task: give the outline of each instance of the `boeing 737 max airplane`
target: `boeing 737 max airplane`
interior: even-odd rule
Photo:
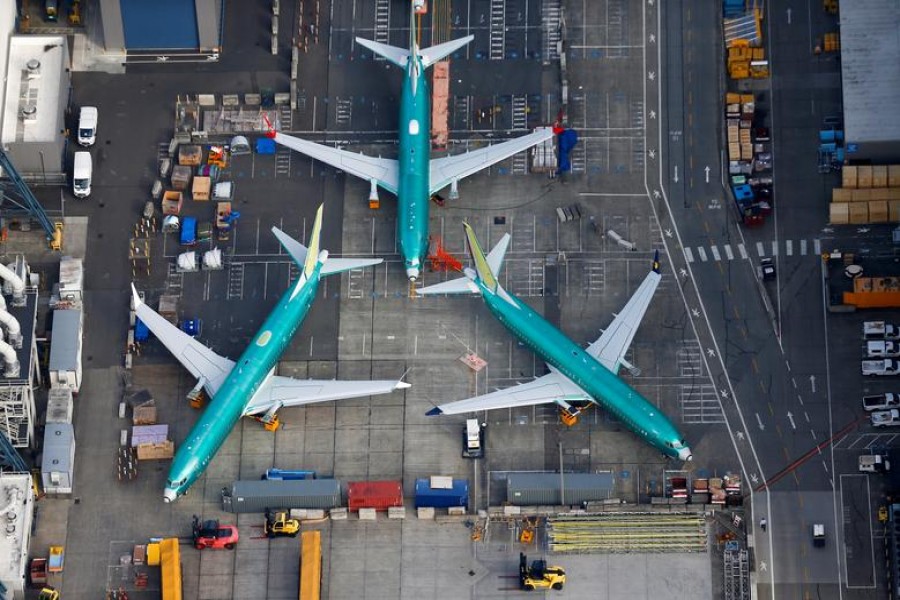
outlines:
[[[395,380],[371,381],[300,380],[274,375],[275,366],[305,317],[315,297],[321,276],[379,264],[383,259],[330,259],[326,250],[319,251],[322,215],[321,205],[317,212],[308,249],[273,226],[272,231],[302,271],[297,281],[282,296],[237,362],[220,356],[172,324],[142,302],[132,285],[136,315],[198,381],[196,391],[203,389],[211,400],[175,454],[164,492],[164,501],[171,502],[183,495],[202,473],[241,417],[252,416],[273,428],[277,428],[277,411],[282,407],[381,394],[409,387],[407,383]]]
[[[560,407],[564,423],[573,424],[579,412],[572,404],[591,403],[601,406],[649,444],[671,458],[690,461],[692,454],[681,434],[662,412],[616,375],[621,365],[636,371],[624,358],[661,278],[657,254],[651,271],[625,306],[599,338],[585,349],[576,344],[529,307],[504,289],[497,278],[511,237],[507,233],[486,257],[482,251],[471,227],[465,223],[465,232],[475,269],[465,269],[465,277],[418,289],[419,295],[469,293],[481,294],[492,314],[508,329],[547,363],[550,373],[527,383],[468,399],[442,405],[430,411],[429,415],[466,413],[476,411],[554,403]]]
[[[511,156],[551,138],[553,134],[551,128],[544,128],[527,135],[495,145],[454,156],[430,160],[430,126],[431,104],[425,69],[472,41],[472,35],[425,49],[417,48],[416,16],[411,12],[409,50],[356,37],[358,43],[405,70],[401,94],[399,118],[399,154],[396,160],[368,156],[314,143],[277,132],[269,132],[276,142],[360,178],[370,182],[370,199],[377,199],[377,186],[397,195],[398,204],[397,237],[407,276],[413,282],[419,277],[428,249],[429,202],[432,195],[450,185],[449,199],[458,199],[458,181]]]

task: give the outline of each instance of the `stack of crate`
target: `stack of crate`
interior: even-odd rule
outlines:
[[[749,161],[753,159],[753,145],[751,139],[751,131],[755,107],[753,95],[747,94],[727,93],[726,98],[726,125],[729,161]]]
[[[860,166],[845,166],[842,171],[842,187],[833,189],[830,207],[830,223],[835,224],[854,224],[900,222],[900,165],[862,165]]]
[[[728,47],[727,67],[729,75],[732,79],[745,79],[750,77],[750,64],[753,54],[753,49],[746,40],[737,40]]]
[[[824,52],[836,52],[840,51],[840,40],[839,35],[836,31],[831,33],[826,33],[824,36]]]

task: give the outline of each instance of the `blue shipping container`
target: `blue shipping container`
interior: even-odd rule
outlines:
[[[432,489],[430,486],[430,479],[426,478],[416,479],[415,492],[415,502],[416,508],[425,507],[444,508],[455,507],[459,506],[464,507],[468,507],[468,480],[453,479],[451,489]]]
[[[267,480],[295,480],[316,479],[316,472],[309,470],[285,470],[274,468],[269,468],[261,478]]]

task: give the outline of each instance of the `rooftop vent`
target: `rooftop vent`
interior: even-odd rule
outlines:
[[[32,104],[28,104],[23,106],[21,110],[21,117],[25,123],[35,123],[37,120],[37,106]]]
[[[35,59],[30,59],[26,64],[27,77],[30,79],[35,79],[40,77],[40,70],[41,64],[39,60]]]

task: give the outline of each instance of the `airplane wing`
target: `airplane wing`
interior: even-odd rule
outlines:
[[[330,147],[277,132],[274,138],[276,142],[324,163],[367,181],[375,180],[379,186],[396,195],[398,187],[398,165],[397,160],[372,157],[357,153]]]
[[[488,147],[453,156],[430,160],[430,193],[435,193],[453,182],[473,174],[513,155],[549,139],[553,136],[552,128],[539,128],[532,133],[521,137]]]
[[[624,357],[643,318],[661,278],[660,273],[653,269],[648,275],[629,300],[622,311],[617,314],[611,324],[603,333],[600,338],[590,345],[586,351],[613,373],[617,374]]]
[[[205,379],[204,388],[211,398],[214,395],[234,366],[234,362],[217,354],[184,332],[161,316],[139,299],[135,290],[135,314],[163,344],[176,359],[198,380]]]
[[[277,410],[282,407],[295,406],[351,398],[385,394],[395,390],[409,388],[410,384],[398,380],[352,381],[328,380],[302,380],[279,376],[273,376],[266,380],[254,396],[244,411],[244,416],[258,414]]]
[[[560,401],[569,402],[575,402],[592,400],[589,395],[563,375],[555,371],[529,382],[471,398],[442,405],[430,411],[428,415],[469,413],[475,411],[538,405]]]

